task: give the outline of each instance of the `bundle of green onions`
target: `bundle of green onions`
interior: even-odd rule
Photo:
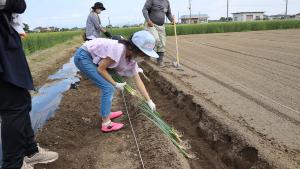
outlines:
[[[177,132],[174,128],[170,127],[167,123],[163,121],[160,115],[157,111],[152,111],[143,97],[140,93],[127,84],[124,89],[127,92],[131,95],[137,98],[139,102],[138,106],[144,116],[156,125],[172,142],[184,156],[188,158],[192,158],[192,156],[187,153],[186,148],[181,144],[183,143],[181,139],[182,135]],[[123,83],[124,81],[125,80],[114,71],[110,71],[110,73],[115,81],[119,83]]]

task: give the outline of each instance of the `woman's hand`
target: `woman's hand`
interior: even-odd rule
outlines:
[[[156,106],[152,100],[150,100],[148,101],[147,102],[148,105],[152,111],[156,111]]]
[[[123,83],[116,83],[115,87],[120,90],[123,91],[125,86],[128,84],[125,82]]]
[[[149,27],[154,27],[154,23],[150,20],[147,22],[148,26]]]
[[[112,38],[112,34],[110,32],[106,31],[103,33],[107,36],[105,37]]]
[[[140,77],[139,74],[135,75],[134,77],[137,87],[141,93],[147,101],[147,103],[151,110],[154,111],[156,110],[156,106],[152,100],[151,100],[147,91],[145,87],[143,82]]]

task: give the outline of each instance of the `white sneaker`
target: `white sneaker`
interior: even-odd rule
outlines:
[[[30,157],[25,157],[24,160],[27,164],[31,165],[40,164],[45,164],[53,162],[57,160],[59,156],[58,153],[46,150],[40,147],[38,147],[39,152],[34,155],[33,156],[29,158]]]
[[[24,161],[23,160],[23,164],[21,168],[22,169],[34,169],[34,167],[28,164]]]

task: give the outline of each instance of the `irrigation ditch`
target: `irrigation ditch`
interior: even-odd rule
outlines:
[[[207,114],[210,114],[200,105],[193,100],[193,96],[177,89],[172,83],[165,78],[148,63],[144,62],[143,61],[142,66],[146,75],[151,79],[151,83],[144,80],[147,88],[158,105],[158,108],[162,114],[163,118],[171,125],[184,134],[183,140],[186,140],[190,147],[190,151],[195,154],[195,158],[189,160],[190,167],[195,169],[202,168],[219,168],[246,169],[255,168],[266,169],[271,167],[265,160],[260,157],[257,149],[249,145],[246,140],[237,135],[225,126]]]

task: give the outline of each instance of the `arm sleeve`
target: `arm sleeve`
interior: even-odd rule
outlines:
[[[147,0],[144,6],[142,11],[144,16],[145,20],[148,21],[150,20],[149,13],[150,10],[152,6],[152,0]]]
[[[0,10],[4,9],[6,4],[6,0],[0,0]]]
[[[11,22],[12,27],[20,34],[25,34],[25,32],[23,28],[24,28],[23,23],[22,25],[22,20],[19,14],[12,14],[13,20]]]
[[[20,14],[24,12],[26,9],[26,4],[25,0],[0,0],[1,1],[6,1],[6,3],[4,9],[6,11],[10,13],[16,13]]]
[[[103,27],[100,22],[99,16],[95,14],[92,14],[91,16],[91,20],[93,24],[98,31],[102,31],[100,30],[104,28]]]
[[[173,21],[173,17],[170,4],[169,2],[168,10],[166,14],[167,18],[168,16],[169,21],[173,22],[171,21]]]

